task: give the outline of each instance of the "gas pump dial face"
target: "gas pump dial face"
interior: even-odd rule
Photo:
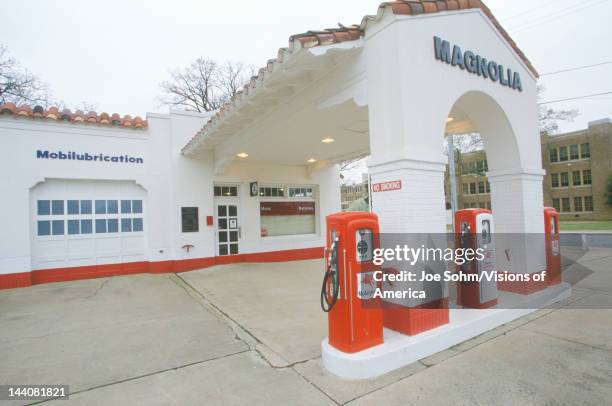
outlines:
[[[372,231],[369,229],[358,229],[355,234],[356,248],[356,261],[360,263],[364,262],[368,262],[372,261],[373,257],[372,248],[373,250]]]

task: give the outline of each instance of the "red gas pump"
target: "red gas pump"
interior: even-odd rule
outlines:
[[[327,216],[326,270],[321,293],[321,305],[323,310],[328,313],[329,344],[338,350],[348,353],[358,352],[383,343],[383,312],[378,299],[372,299],[378,283],[374,280],[374,272],[377,268],[373,263],[373,251],[380,246],[378,219],[376,215],[368,213],[339,213]]]
[[[546,245],[547,279],[547,285],[550,286],[560,284],[562,279],[561,274],[560,238],[559,237],[559,215],[555,208],[546,207],[544,210],[545,228],[546,238],[545,237]]]
[[[478,275],[487,272],[495,270],[495,248],[493,238],[494,227],[491,211],[484,209],[467,209],[458,211],[455,215],[455,248],[471,249],[476,250],[481,249],[484,256],[482,260],[475,259],[471,261],[467,261],[462,265],[457,265],[457,272],[461,272],[467,275],[474,274]],[[495,279],[489,280],[483,277],[481,281],[457,282],[457,304],[468,308],[488,308],[497,305],[498,299],[497,283]]]

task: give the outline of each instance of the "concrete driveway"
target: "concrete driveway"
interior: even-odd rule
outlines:
[[[318,296],[322,266],[320,260],[277,264],[244,264],[223,266],[176,275],[140,275],[44,285],[0,292],[0,384],[30,384],[53,383],[70,385],[70,404],[102,405],[123,404],[135,405],[269,404],[505,404],[530,405],[559,404],[605,404],[612,396],[612,309],[612,250],[597,249],[580,258],[578,267],[585,268],[587,277],[575,286],[573,297],[564,302],[562,308],[545,309],[377,379],[353,382],[332,377],[321,366],[319,345],[326,332],[326,317],[319,311]]]

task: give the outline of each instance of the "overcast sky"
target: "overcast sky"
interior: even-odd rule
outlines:
[[[142,1],[27,0],[14,2],[1,10],[0,40],[22,64],[50,85],[56,98],[75,104],[85,101],[96,105],[98,110],[143,116],[148,112],[166,112],[168,108],[159,105],[159,83],[168,77],[168,70],[184,66],[199,56],[206,56],[219,61],[229,60],[240,61],[260,67],[269,59],[275,57],[277,49],[286,45],[290,34],[337,26],[338,21],[346,25],[360,22],[363,15],[375,13],[380,0],[310,0],[306,2],[252,0],[210,1],[206,0]],[[579,66],[612,61],[612,0],[488,0],[487,4],[541,73]],[[541,80],[547,89],[543,99],[552,100],[608,91],[612,91],[612,64],[596,68],[546,77]],[[553,105],[558,108],[578,108],[582,114],[574,123],[561,125],[563,130],[583,129],[589,121],[612,116],[612,95]]]

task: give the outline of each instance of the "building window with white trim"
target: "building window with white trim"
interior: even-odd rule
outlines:
[[[592,212],[594,211],[593,198],[592,196],[585,196],[584,199],[584,208],[586,212]]]
[[[573,186],[579,186],[582,184],[581,179],[581,172],[579,171],[574,171],[572,172]]]
[[[571,211],[570,200],[569,198],[562,198],[561,201],[561,206],[562,212],[569,212]]]
[[[554,188],[558,188],[559,186],[559,175],[558,173],[555,173],[551,174],[551,187]]]
[[[584,159],[589,159],[591,155],[590,152],[590,144],[588,143],[582,143],[580,149],[581,147],[581,158]]]
[[[592,179],[591,170],[584,170],[583,173],[583,184],[586,185],[591,185],[592,183]]]
[[[575,197],[574,200],[574,211],[577,212],[582,212],[583,210],[583,198],[581,197]]]
[[[561,187],[568,187],[569,185],[569,174],[568,172],[564,172],[560,174],[561,183]]]
[[[261,237],[276,237],[283,236],[316,234],[317,230],[317,215],[315,193],[313,186],[292,186],[277,185],[273,186],[260,186],[260,215]]]
[[[574,145],[570,145],[570,160],[577,160],[580,158],[579,151],[579,146],[576,144],[572,144]]]
[[[569,160],[568,150],[568,146],[564,146],[559,148],[559,154],[561,163]]]
[[[71,199],[69,200],[37,200],[37,236],[41,237],[54,236],[68,236],[75,237],[81,235],[144,232],[144,221],[142,215],[142,200],[121,200],[121,213],[119,213],[119,200],[94,200],[85,200]],[[121,220],[121,231],[119,226]]]

